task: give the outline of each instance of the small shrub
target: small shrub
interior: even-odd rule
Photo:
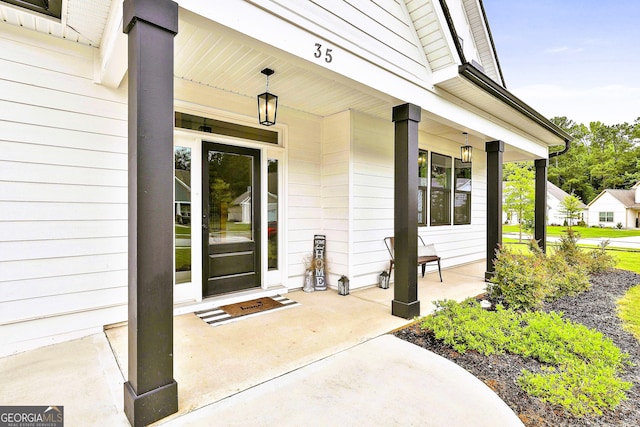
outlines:
[[[586,269],[581,265],[570,265],[561,254],[555,253],[552,255],[548,256],[546,265],[548,278],[552,292],[547,299],[553,300],[565,296],[578,294],[589,289],[591,285],[588,279],[588,274]]]
[[[603,272],[615,267],[616,263],[616,259],[606,251],[606,249],[609,243],[609,239],[604,241],[602,241],[598,248],[594,249],[590,251],[590,258],[587,267],[588,273],[594,273]]]
[[[584,250],[578,247],[577,243],[580,238],[580,234],[569,229],[560,237],[558,246],[556,250],[556,255],[563,257],[567,262],[571,266],[583,269],[588,274],[596,273],[605,271],[614,267],[616,262],[614,258],[606,252],[606,247],[610,244],[608,240],[602,242],[599,247],[590,251]]]
[[[527,255],[514,253],[503,247],[498,253],[494,265],[495,275],[491,278],[487,288],[488,297],[495,302],[502,303],[516,310],[529,310],[541,307],[546,297],[554,292],[547,278],[547,272],[544,260],[544,255]]]
[[[623,228],[623,224],[620,222],[619,221],[616,225],[617,230],[618,229],[622,229]]]

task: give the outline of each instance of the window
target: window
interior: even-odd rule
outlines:
[[[426,225],[427,221],[428,179],[428,156],[426,151],[420,150],[418,160],[418,173],[419,177],[418,192],[418,225]]]
[[[273,270],[278,268],[278,159],[268,159],[268,269]]]
[[[436,153],[432,153],[431,158],[431,176],[430,183],[431,187],[430,210],[430,223],[432,226],[443,225],[451,225],[451,201],[452,161],[451,157],[442,155]]]
[[[599,212],[599,222],[608,222],[613,223],[614,221],[613,212]]]
[[[175,284],[182,283],[191,282],[191,168],[191,149],[183,147],[175,147],[174,152],[174,196],[175,236]]]
[[[455,185],[454,208],[454,225],[471,224],[471,180],[472,176],[471,171],[471,164],[467,163],[463,163],[460,159],[455,159]]]
[[[456,225],[471,224],[471,208],[472,174],[471,164],[465,163],[458,159],[436,153],[431,153],[431,162],[429,163],[428,151],[420,150],[418,156],[418,192],[417,196],[418,224],[423,226]]]

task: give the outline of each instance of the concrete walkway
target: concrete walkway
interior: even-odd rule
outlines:
[[[191,313],[174,317],[174,377],[178,383],[179,412],[157,423],[173,426],[192,425],[342,425],[501,426],[522,425],[512,411],[484,384],[456,365],[429,352],[387,334],[409,321],[389,315],[393,289],[367,288],[342,297],[334,291],[308,293],[292,292],[286,296],[301,303],[297,306],[212,328]],[[127,361],[126,327],[122,326],[85,338],[34,350],[0,359],[0,370],[3,386],[0,390],[0,405],[64,405],[66,426],[128,425],[123,409],[123,383],[126,377]],[[458,300],[481,293],[485,288],[483,262],[443,271],[444,283],[438,282],[437,273],[431,273],[419,281],[419,294],[423,315],[432,311],[431,301],[445,298]]]

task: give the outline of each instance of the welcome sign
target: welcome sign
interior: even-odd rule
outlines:
[[[325,265],[324,258],[325,260],[326,237],[325,235],[314,235],[314,266],[315,288],[316,291],[322,291],[327,290],[327,285],[325,275]]]

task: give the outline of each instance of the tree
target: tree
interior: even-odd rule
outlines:
[[[567,223],[568,229],[571,230],[575,220],[579,219],[582,208],[580,199],[573,194],[572,194],[564,198],[564,199],[560,204],[560,213],[564,215]]]
[[[508,214],[516,214],[518,219],[519,229],[519,242],[522,242],[522,234],[523,228],[527,229],[531,229],[534,217],[535,209],[535,173],[530,163],[514,163],[505,165],[505,175],[507,178],[504,189],[504,197],[503,210]]]

